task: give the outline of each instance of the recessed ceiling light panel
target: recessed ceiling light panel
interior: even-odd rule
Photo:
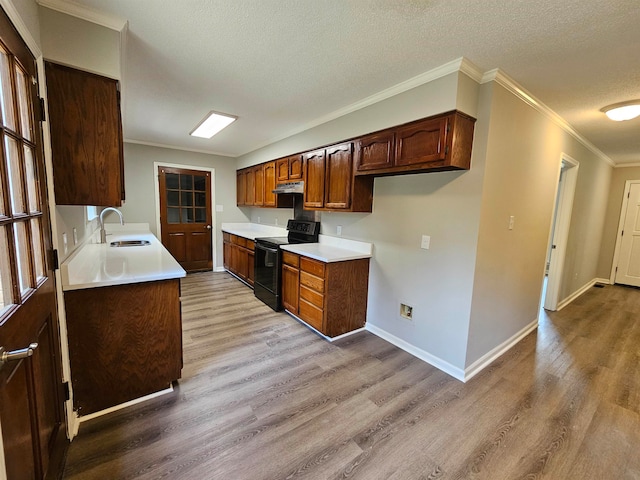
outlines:
[[[601,110],[612,120],[617,121],[621,121],[630,120],[639,116],[640,116],[640,100],[634,100],[632,101],[622,102],[605,107]]]
[[[210,138],[219,132],[237,119],[237,117],[212,111],[196,126],[196,128],[189,135],[204,138]]]

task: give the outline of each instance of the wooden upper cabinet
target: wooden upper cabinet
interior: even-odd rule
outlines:
[[[303,180],[303,155],[295,155],[290,157],[289,158],[289,180],[292,181]]]
[[[383,132],[372,134],[360,138],[355,141],[355,150],[354,154],[357,171],[364,171],[390,167],[393,166],[395,142],[395,132],[391,131],[383,131]]]
[[[263,206],[264,202],[264,168],[262,164],[252,168],[254,175],[255,181],[254,188],[254,206]]]
[[[349,209],[351,205],[353,166],[353,143],[349,142],[344,144],[329,148],[326,151],[325,199],[324,206],[329,209]]]
[[[395,154],[395,165],[399,166],[420,164],[432,162],[444,162],[446,151],[446,147],[448,118],[444,117],[409,125],[396,129]]]
[[[410,173],[422,173],[451,170],[468,170],[470,166],[472,144],[475,119],[458,111],[454,111],[413,122],[368,135],[355,141],[355,175],[360,176],[369,175],[380,176]]]
[[[325,183],[325,162],[326,164],[325,149],[304,154],[304,207],[311,209],[324,207]]]
[[[249,206],[253,206],[255,202],[255,184],[256,186],[255,177],[255,171],[253,168],[245,169],[246,173],[245,172],[246,178],[246,190],[245,205]]]
[[[246,170],[239,170],[235,173],[237,173],[237,206],[246,206]]]
[[[45,61],[49,119],[51,138],[55,198],[58,205],[120,206],[124,197],[124,171],[122,130],[118,81],[72,68]]]
[[[287,182],[289,179],[289,158],[282,158],[275,161],[276,169],[276,175],[277,183]]]
[[[264,164],[263,168],[264,186],[264,199],[263,206],[268,207],[276,207],[276,196],[273,192],[276,186],[276,162],[272,161]]]

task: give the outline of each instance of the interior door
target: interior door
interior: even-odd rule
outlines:
[[[210,172],[166,167],[160,166],[159,173],[160,213],[162,243],[187,272],[213,270],[212,245],[211,176]]]
[[[623,224],[623,228],[615,279],[616,283],[640,287],[640,183],[631,183],[629,193],[628,201]]]
[[[36,119],[39,109],[36,61],[4,12],[0,9],[0,153],[0,344],[2,361],[0,365],[0,420],[7,479],[30,479],[57,478],[61,472],[67,444],[64,419],[64,405],[59,334],[54,279],[47,253],[52,251],[40,124]]]

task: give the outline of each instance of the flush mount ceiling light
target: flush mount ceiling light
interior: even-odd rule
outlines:
[[[196,128],[189,135],[204,138],[210,138],[219,132],[237,119],[237,117],[212,111],[196,126]]]
[[[630,120],[639,116],[640,116],[640,100],[633,100],[610,105],[601,109],[611,120],[620,121]]]

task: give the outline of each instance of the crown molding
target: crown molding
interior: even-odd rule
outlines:
[[[615,165],[615,168],[637,167],[640,167],[640,162],[635,162],[633,163],[620,163]]]
[[[36,59],[42,57],[42,52],[38,44],[22,19],[14,4],[11,0],[0,0],[0,5],[4,10],[31,52]]]
[[[202,154],[219,156],[224,157],[235,160],[239,156],[234,156],[227,153],[223,153],[212,151],[203,150],[190,148],[179,146],[142,141],[126,138],[125,137],[124,142],[125,143],[140,145],[152,147],[182,151]]]
[[[37,3],[41,6],[99,25],[119,32],[123,30],[127,24],[127,20],[117,16],[104,13],[88,7],[72,2],[65,0],[37,0]]]
[[[422,85],[446,76],[460,71],[479,81],[481,74],[479,69],[464,56],[402,82],[345,107],[318,118],[284,134],[255,146],[251,148],[240,156],[244,155],[292,136],[341,117],[392,97]]]
[[[495,69],[484,73],[480,82],[482,84],[494,81],[528,104],[541,113],[558,126],[571,135],[598,157],[612,167],[616,167],[616,164],[604,153],[574,129],[569,123],[514,80],[499,69]]]

